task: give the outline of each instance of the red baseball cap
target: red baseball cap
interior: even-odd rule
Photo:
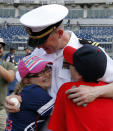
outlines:
[[[107,62],[107,58],[105,54],[100,48],[89,44],[85,44],[85,45],[78,49],[76,49],[70,46],[65,47],[63,53],[64,57],[66,61],[74,66],[79,73],[80,74],[84,77],[83,78],[85,81],[94,82],[96,81],[104,75],[106,70]]]
[[[73,65],[73,56],[77,49],[74,48],[70,46],[67,46],[64,48],[63,55],[66,61]]]

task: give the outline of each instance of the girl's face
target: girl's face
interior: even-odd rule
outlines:
[[[52,75],[51,70],[50,68],[46,67],[44,70],[39,73],[34,75],[34,74],[31,74],[31,76],[35,75],[34,76],[36,77],[32,77],[29,78],[29,82],[32,84],[35,84],[40,86],[45,89],[49,88],[51,85],[51,79]]]
[[[70,70],[72,79],[78,81],[82,80],[82,77],[77,71],[73,65],[70,65]]]

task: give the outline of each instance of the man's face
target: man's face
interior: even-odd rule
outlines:
[[[13,50],[14,55],[16,52],[16,50]]]
[[[54,53],[58,50],[60,49],[60,45],[59,38],[57,33],[53,33],[55,34],[51,34],[48,38],[47,41],[43,44],[38,46],[38,48],[43,48],[46,52],[48,54]]]
[[[15,54],[16,52],[16,50],[14,49],[10,51],[12,52],[10,53]]]
[[[4,49],[3,46],[0,46],[0,59],[2,57]]]

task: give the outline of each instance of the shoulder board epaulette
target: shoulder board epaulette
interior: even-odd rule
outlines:
[[[90,40],[84,39],[79,38],[79,42],[84,45],[85,44],[90,44],[95,46],[99,46],[99,44],[100,43],[96,42]]]

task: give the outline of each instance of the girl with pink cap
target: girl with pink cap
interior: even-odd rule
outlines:
[[[51,65],[52,63],[48,61],[46,61],[36,56],[31,55],[23,58],[19,63],[18,67],[18,71],[17,75],[20,75],[21,79],[15,90],[15,94],[20,95],[21,95],[22,99],[22,103],[20,105],[20,111],[16,113],[9,113],[9,117],[8,115],[6,130],[4,131],[27,131],[32,129],[35,131],[40,130],[44,124],[44,123],[49,116],[50,113],[52,109],[54,102],[54,101],[51,96],[48,95],[46,91],[47,88],[50,87],[51,81]]]

